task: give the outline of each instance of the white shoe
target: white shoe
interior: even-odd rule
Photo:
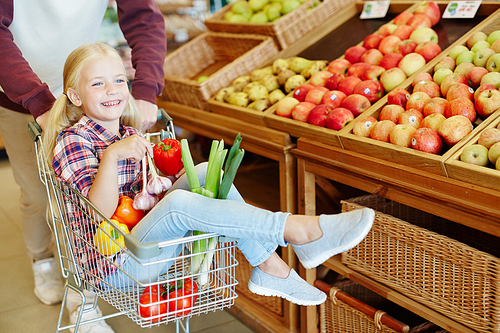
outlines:
[[[98,320],[98,321],[90,323],[83,325],[81,324],[78,329],[78,333],[114,333],[114,330],[103,320]],[[83,313],[81,320],[81,322],[92,319],[103,317],[102,312],[98,306],[94,310],[87,312]],[[71,324],[75,324],[80,310],[81,306],[78,306],[74,311],[70,313],[69,319]],[[74,332],[76,330],[73,328],[69,328],[70,332]]]
[[[32,266],[34,275],[34,282],[35,286],[34,290],[35,294],[44,304],[53,305],[61,302],[63,297],[63,293],[64,287],[55,258],[44,259],[35,261]]]

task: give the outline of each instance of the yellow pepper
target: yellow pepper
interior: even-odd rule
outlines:
[[[121,248],[125,247],[125,243],[124,238],[121,234],[114,229],[114,226],[106,221],[105,221],[100,224],[100,228],[96,232],[94,236],[94,244],[100,254],[105,255],[105,256],[114,254],[120,252]],[[120,229],[126,233],[130,233],[128,227],[124,224],[117,221],[118,220],[111,219]]]

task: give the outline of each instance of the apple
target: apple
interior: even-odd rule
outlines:
[[[461,140],[471,132],[473,128],[472,124],[468,118],[462,115],[455,115],[450,117],[443,121],[438,131],[439,134],[447,145],[451,147],[455,144]]]
[[[457,56],[461,53],[465,51],[469,51],[469,49],[464,45],[457,45],[453,47],[450,50],[448,56],[452,58],[454,60],[456,60]]]
[[[424,14],[430,18],[431,22],[431,26],[433,26],[439,23],[441,16],[440,8],[439,7],[436,2],[432,1],[421,1],[415,10],[414,14]]]
[[[489,57],[496,53],[495,51],[490,48],[487,48],[477,51],[474,57],[473,63],[477,66],[486,68],[487,60],[488,62]]]
[[[400,61],[403,57],[403,55],[398,53],[389,53],[385,55],[384,55],[379,64],[379,66],[380,66],[387,70],[391,68],[397,67]]]
[[[316,87],[324,87],[327,80],[327,79],[333,75],[331,72],[325,70],[323,71],[319,71],[315,73],[311,76],[308,83]]]
[[[498,160],[500,156],[500,143],[495,143],[495,144],[491,146],[488,152],[488,158],[492,164],[496,165]]]
[[[348,70],[348,72],[347,76],[354,76],[360,78],[361,78],[365,70],[367,70],[371,65],[367,63],[361,62],[356,63],[352,64]]]
[[[456,65],[455,60],[452,58],[448,56],[446,56],[440,60],[434,67],[434,72],[442,68],[447,68],[453,71],[455,69]]]
[[[400,25],[393,33],[393,35],[398,37],[402,40],[407,40],[411,34],[411,33],[416,29],[408,25]]]
[[[465,62],[458,64],[455,68],[454,73],[458,73],[463,75],[466,76],[469,70],[475,67],[476,67],[473,63]]]
[[[468,48],[471,49],[476,42],[481,41],[487,41],[487,34],[481,31],[479,31],[474,33],[467,39],[466,43]]]
[[[398,27],[396,24],[392,23],[386,23],[379,27],[379,28],[377,31],[377,33],[385,37],[386,36],[393,34],[393,33],[397,28]]]
[[[432,114],[440,114],[444,115],[445,113],[445,109],[448,102],[447,100],[441,97],[434,97],[425,104],[424,107],[423,113],[424,117],[428,116]]]
[[[430,18],[426,15],[421,13],[419,14],[417,13],[408,20],[407,25],[408,25],[416,29],[419,28],[430,28],[432,27],[432,23]]]
[[[400,115],[398,120],[398,124],[405,124],[418,128],[420,127],[420,124],[424,118],[421,112],[415,109],[408,109]]]
[[[453,72],[451,69],[445,68],[441,68],[434,73],[433,77],[433,81],[439,85],[441,85],[444,78],[450,74],[453,74]]]
[[[420,151],[429,153],[434,154],[440,154],[441,150],[442,150],[443,144],[440,136],[437,132],[432,129],[428,128],[418,128],[412,136],[411,145],[412,148]]]
[[[296,98],[288,96],[287,96],[282,99],[276,103],[276,111],[275,111],[277,115],[289,118],[293,117],[292,116],[292,110],[296,105],[300,103]]]
[[[416,91],[418,92],[413,92],[408,99],[406,106],[406,109],[415,109],[422,113],[423,113],[424,106],[427,102],[431,100],[431,98],[427,93],[423,92],[420,92]]]
[[[414,14],[410,12],[405,12],[402,12],[395,17],[393,21],[393,24],[395,24],[399,26],[403,25],[407,25],[406,24],[408,21]]]
[[[406,90],[402,88],[396,88],[392,90],[387,94],[387,103],[390,104],[394,104],[399,105],[406,109],[406,107],[407,101],[410,96],[410,93]]]
[[[406,111],[402,106],[394,104],[386,104],[381,110],[379,114],[379,120],[390,120],[397,124],[399,122],[399,118],[401,114],[402,114]]]
[[[385,68],[376,65],[372,65],[370,68],[366,69],[361,78],[363,80],[373,80],[378,82],[380,81],[380,77],[385,70]]]
[[[423,43],[427,41],[433,41],[437,43],[438,43],[438,36],[436,32],[432,29],[428,27],[419,27],[421,28],[417,28],[410,34],[410,39],[414,40],[419,44]]]
[[[332,90],[325,93],[320,103],[318,104],[326,104],[330,105],[334,108],[340,106],[341,102],[346,98],[346,94],[340,91],[336,90]]]
[[[369,50],[370,49],[377,49],[380,43],[380,41],[385,37],[379,34],[369,34],[364,38],[363,45],[362,45],[365,49]]]
[[[475,53],[482,49],[490,48],[490,44],[486,41],[477,41],[470,50]]]
[[[469,85],[473,88],[478,88],[480,85],[482,77],[489,72],[486,68],[477,66],[472,68],[467,71],[466,78],[468,79]]]
[[[379,45],[378,50],[380,50],[380,52],[384,54],[393,53],[397,44],[401,42],[401,38],[395,35],[388,35],[382,39]]]
[[[353,93],[362,95],[368,98],[368,99],[372,104],[379,100],[384,94],[384,89],[381,83],[373,80],[366,80],[358,83],[354,89]]]
[[[345,78],[345,75],[340,73],[334,73],[326,80],[325,84],[325,88],[329,89],[330,90],[337,90],[338,84],[341,80]]]
[[[412,81],[412,85],[414,88],[416,84],[420,82],[429,81],[433,81],[433,79],[430,73],[426,72],[423,72],[416,74]]]
[[[438,131],[439,128],[441,124],[446,118],[443,114],[439,113],[432,113],[427,116],[421,121],[420,126],[421,128],[425,127],[426,128],[430,128],[436,131]]]
[[[490,72],[500,72],[500,53],[495,53],[488,58],[486,65],[486,69]]]
[[[457,66],[465,62],[469,63],[473,63],[475,55],[475,52],[468,50],[469,51],[464,51],[459,54],[455,60]]]
[[[347,75],[347,71],[350,66],[351,66],[351,62],[343,58],[339,59],[336,59],[331,61],[328,65],[327,70],[332,73],[339,73],[345,75]]]
[[[343,99],[340,105],[340,107],[345,108],[351,111],[355,117],[356,117],[362,113],[366,110],[371,106],[371,104],[367,97],[364,96],[359,94],[351,94]]]
[[[377,119],[371,116],[363,116],[355,119],[352,130],[354,135],[365,137],[369,137],[374,124],[375,124],[379,121]]]
[[[299,101],[299,102],[303,102],[304,101],[306,96],[310,90],[314,88],[314,86],[309,84],[303,84],[296,88],[293,93],[293,97]]]
[[[355,45],[357,46],[352,46],[347,49],[344,54],[345,59],[349,61],[351,64],[358,63],[363,53],[366,52],[366,48],[362,47],[363,46]]]
[[[413,92],[424,92],[432,98],[435,97],[440,97],[441,93],[439,85],[433,81],[419,81],[414,87]]]
[[[500,142],[500,129],[492,127],[484,130],[480,133],[477,143],[487,148],[488,150],[494,144],[498,142]]]
[[[491,89],[496,90],[495,86],[491,84],[482,84],[484,85],[480,85],[476,90],[474,94],[474,100],[478,100],[477,99],[480,93],[486,90],[487,90]]]
[[[468,97],[459,97],[452,100],[448,100],[448,104],[446,105],[444,117],[449,118],[453,116],[460,115],[467,117],[470,122],[472,123],[476,120],[477,114],[475,109],[474,104]]]
[[[414,133],[416,130],[416,128],[410,125],[406,124],[397,124],[392,130],[390,134],[390,143],[403,147],[407,147],[407,148],[411,147],[412,137]]]
[[[322,99],[325,94],[325,93],[329,91],[328,89],[324,87],[319,86],[311,89],[307,94],[304,100],[304,102],[308,102],[316,105],[321,104]]]
[[[382,73],[380,77],[380,83],[382,84],[383,88],[386,92],[389,92],[401,84],[405,81],[407,77],[403,70],[397,67],[394,67],[389,69]]]
[[[415,52],[415,50],[418,45],[416,41],[410,39],[406,39],[401,41],[397,43],[394,49],[394,53],[396,53],[400,54],[404,56],[410,53]]]
[[[292,108],[292,118],[295,120],[303,122],[307,122],[308,115],[311,110],[317,105],[306,101],[302,102],[300,102]]]
[[[349,76],[339,82],[337,91],[338,90],[344,92],[347,96],[352,94],[357,84],[362,81],[361,79],[355,76]]]
[[[493,113],[500,108],[500,91],[494,89],[484,90],[484,91],[480,93],[475,101],[475,108],[477,113],[480,118],[484,119]]]
[[[437,56],[437,55],[441,53],[441,47],[436,42],[430,41],[428,41],[417,45],[416,49],[415,47],[415,52],[421,54],[427,62],[428,62]]]
[[[494,41],[492,45],[491,43],[490,49],[494,51],[495,53],[499,53],[500,51],[500,42],[498,39]]]
[[[308,123],[322,127],[324,127],[327,116],[331,110],[335,108],[330,105],[321,104],[316,106],[311,109],[308,115],[307,120]]]
[[[454,73],[447,75],[442,81],[440,85],[442,96],[446,96],[447,93],[449,88],[453,85],[458,83],[462,83],[467,85],[468,83],[466,76],[462,74],[458,73]]]
[[[377,49],[369,49],[360,57],[361,62],[367,63],[373,65],[378,65],[383,57],[383,55],[381,51]]]
[[[370,133],[370,138],[380,141],[387,142],[391,141],[390,140],[390,134],[392,130],[396,125],[393,121],[389,120],[382,120],[374,124],[372,129]]]
[[[463,149],[460,155],[460,161],[471,164],[482,166],[487,166],[489,162],[488,155],[488,149],[480,144],[473,144],[468,146]]]
[[[453,85],[449,88],[447,93],[446,98],[449,101],[460,97],[464,97],[469,98],[473,103],[474,101],[474,91],[471,87],[467,85],[462,83],[458,83]]]
[[[488,35],[487,40],[490,45],[491,45],[498,39],[500,39],[500,30],[495,30]]]
[[[496,89],[499,89],[500,87],[500,72],[491,72],[486,74],[482,77],[480,85],[486,84],[490,84],[494,85]]]
[[[354,119],[354,116],[350,110],[343,108],[339,107],[332,110],[330,112],[327,116],[325,123],[325,126],[330,129],[339,130],[346,126],[346,125]]]
[[[408,77],[412,75],[420,69],[426,64],[425,58],[421,55],[417,53],[413,52],[406,55],[402,58],[398,65],[398,68],[402,69],[403,71],[406,75]]]

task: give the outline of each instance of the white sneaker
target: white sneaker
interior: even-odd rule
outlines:
[[[44,259],[35,261],[32,266],[34,275],[34,282],[35,286],[34,290],[35,294],[44,304],[53,305],[62,302],[64,287],[55,258]]]
[[[98,321],[79,326],[78,333],[114,333],[114,330],[103,320],[98,320]],[[92,319],[103,317],[102,312],[98,306],[95,309],[89,312],[83,313],[81,320],[81,322]],[[71,324],[75,324],[80,310],[81,306],[78,306],[74,311],[70,313],[69,319]],[[74,332],[76,330],[73,328],[69,328],[70,332]]]

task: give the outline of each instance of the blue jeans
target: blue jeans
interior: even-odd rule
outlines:
[[[216,233],[238,239],[238,247],[252,266],[260,265],[274,253],[278,245],[287,247],[288,243],[284,239],[284,227],[286,219],[291,213],[273,212],[252,206],[246,203],[233,185],[226,200],[213,199],[191,192],[186,175],[182,175],[173,185],[164,198],[132,229],[131,233],[142,243],[161,242],[182,238],[192,230]],[[160,267],[161,271],[153,269],[146,269],[130,257],[121,266],[123,271],[127,272],[136,279],[146,282],[166,271],[166,267]],[[146,260],[150,262],[173,258],[179,254],[180,248],[174,249],[169,248],[158,257]],[[201,163],[196,166],[196,171],[202,187],[204,184],[207,163]],[[113,285],[112,280],[116,278],[123,283],[124,273],[119,271],[109,276],[107,280]]]

